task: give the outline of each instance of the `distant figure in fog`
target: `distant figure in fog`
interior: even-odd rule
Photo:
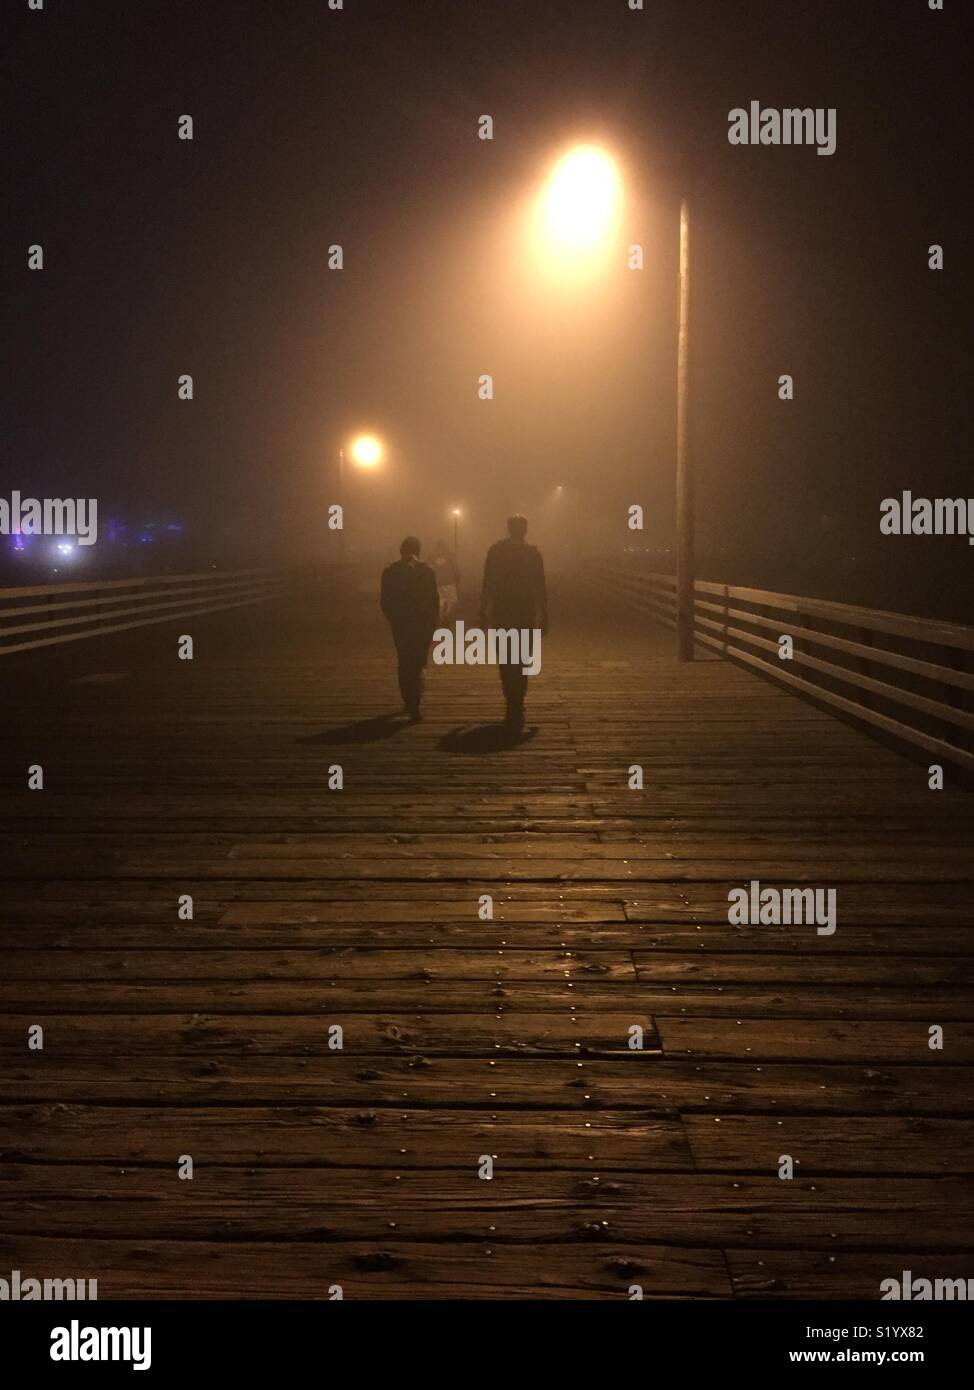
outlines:
[[[381,576],[380,606],[390,625],[398,656],[398,679],[405,712],[414,723],[421,719],[420,708],[424,683],[423,671],[426,665],[432,637],[439,615],[439,599],[435,574],[430,566],[420,561],[421,543],[417,537],[408,536],[401,543],[399,560],[386,567]]]
[[[527,519],[515,514],[507,521],[508,537],[492,545],[486,557],[481,598],[482,621],[486,627],[540,629],[543,635],[547,632],[548,620],[547,598],[543,560],[539,550],[526,542]],[[498,668],[506,703],[505,722],[512,731],[519,732],[524,728],[524,704],[528,680],[521,665],[502,665]]]
[[[455,612],[459,599],[459,573],[453,553],[443,541],[439,539],[432,553],[432,561],[439,593],[441,620],[445,620]]]

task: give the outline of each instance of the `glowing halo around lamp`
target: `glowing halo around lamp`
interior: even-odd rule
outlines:
[[[614,162],[596,146],[578,146],[559,160],[550,177],[545,193],[545,222],[549,234],[555,242],[573,249],[584,250],[599,242],[610,229],[619,196],[619,181]]]
[[[574,276],[599,269],[615,251],[622,200],[622,183],[616,163],[604,150],[594,144],[579,144],[561,156],[550,171],[535,202],[531,222],[535,253],[542,266],[550,272],[569,272]]]
[[[349,450],[350,456],[354,464],[361,468],[368,469],[374,468],[381,462],[383,455],[382,443],[373,435],[360,435],[353,440]]]

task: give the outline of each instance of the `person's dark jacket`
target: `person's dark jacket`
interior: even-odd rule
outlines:
[[[403,558],[389,565],[382,573],[380,597],[381,610],[395,633],[401,633],[431,639],[439,617],[439,597],[435,574],[430,566],[414,558]]]
[[[491,546],[486,557],[482,590],[482,610],[486,619],[499,626],[546,627],[548,619],[546,585],[542,556],[536,546],[507,537]]]

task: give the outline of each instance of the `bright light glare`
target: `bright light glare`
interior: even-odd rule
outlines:
[[[383,452],[381,442],[372,435],[363,435],[356,438],[351,445],[350,454],[354,463],[363,468],[373,468],[381,461]]]
[[[561,252],[580,253],[595,249],[611,233],[617,215],[620,198],[620,179],[614,162],[605,152],[594,146],[584,145],[571,150],[554,167],[544,191],[542,203],[542,226],[547,239]]]
[[[455,517],[459,517],[461,514],[460,508],[453,508],[452,513]]]

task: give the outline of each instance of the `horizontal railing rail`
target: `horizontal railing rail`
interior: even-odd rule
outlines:
[[[281,576],[258,568],[124,579],[112,579],[0,588],[0,656],[207,613],[260,603],[277,596],[282,590]]]
[[[889,735],[974,772],[974,627],[752,588],[697,581],[694,594],[695,643],[767,675],[800,695],[810,697]],[[595,585],[668,626],[676,626],[676,582],[673,576],[643,570],[627,562],[599,560],[587,563],[588,576]],[[790,637],[792,650],[787,660],[780,657],[782,637]]]

